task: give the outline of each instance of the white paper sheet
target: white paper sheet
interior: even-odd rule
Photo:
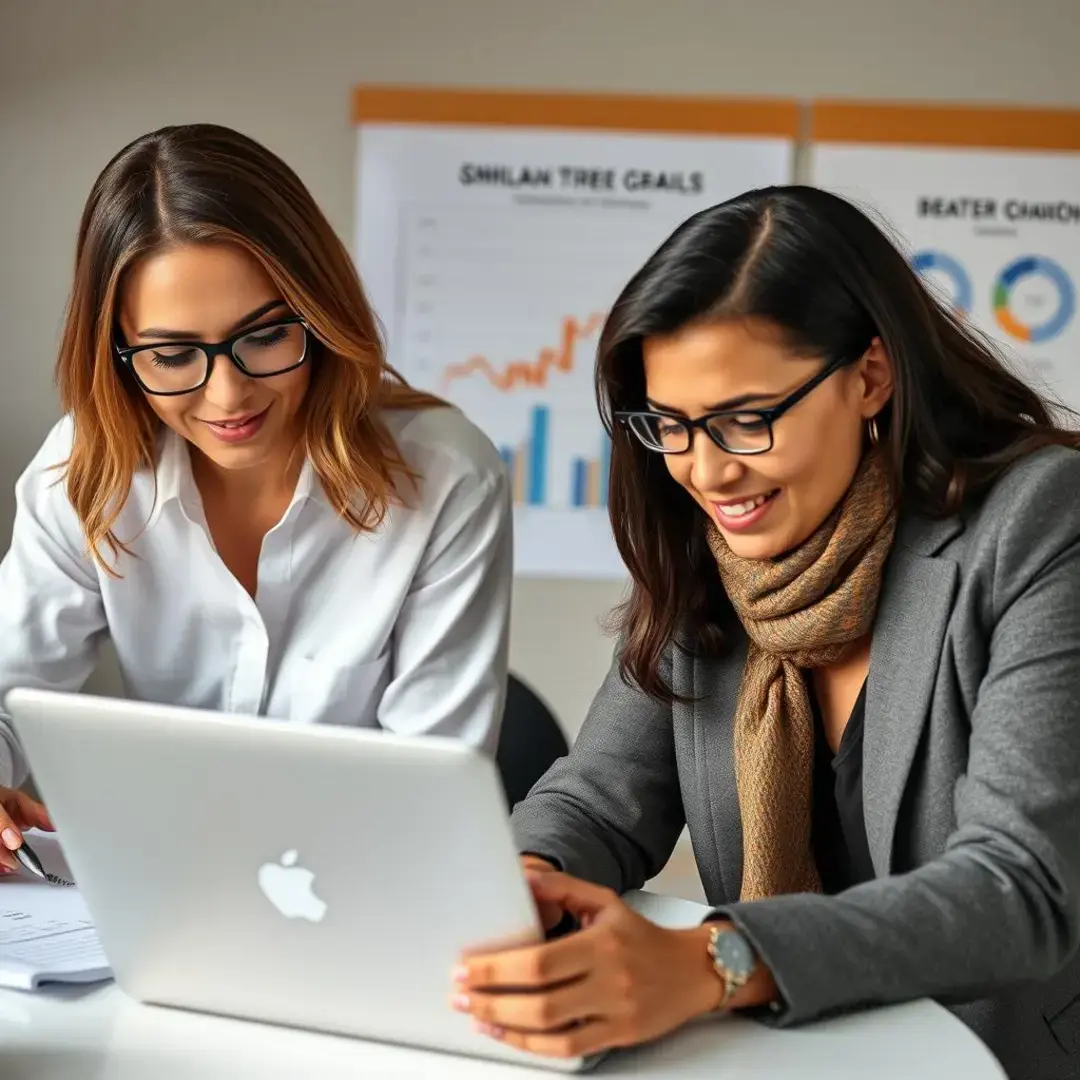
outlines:
[[[84,902],[77,889],[50,885],[25,875],[0,882],[0,987],[31,990],[46,982],[78,983],[100,981],[111,977],[111,972]],[[26,835],[48,871],[66,876],[69,872],[54,838],[31,832]]]

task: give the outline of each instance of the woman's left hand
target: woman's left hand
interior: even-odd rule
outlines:
[[[583,929],[552,942],[498,953],[469,957],[455,974],[454,1008],[471,1015],[482,1031],[514,1047],[547,1056],[575,1057],[652,1040],[717,1007],[724,989],[707,952],[709,925],[688,930],[664,930],[635,913],[612,891],[557,872],[528,875],[537,903],[555,903],[577,918]]]

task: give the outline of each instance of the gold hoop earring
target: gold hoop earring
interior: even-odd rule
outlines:
[[[876,446],[879,442],[879,432],[876,417],[871,417],[867,423],[867,427],[869,439],[872,446]]]

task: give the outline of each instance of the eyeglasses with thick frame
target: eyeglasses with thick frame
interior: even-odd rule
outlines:
[[[614,412],[614,419],[628,427],[648,450],[664,455],[683,454],[692,450],[694,430],[704,430],[717,446],[729,453],[740,455],[754,455],[768,452],[774,445],[773,424],[834,373],[856,361],[862,354],[852,357],[846,356],[833,361],[776,405],[763,409],[741,408],[715,411],[695,419],[659,410],[635,410]],[[751,447],[732,447],[726,443],[718,420],[736,420],[749,430],[756,427],[768,437],[766,445]],[[647,425],[660,418],[667,424],[682,428],[686,446],[674,447],[659,445],[648,433]]]
[[[267,378],[286,373],[299,367],[306,361],[308,352],[310,327],[302,316],[290,316],[245,329],[222,341],[211,343],[192,340],[172,340],[165,342],[151,342],[133,346],[122,346],[117,342],[113,343],[116,355],[144,392],[157,396],[177,396],[194,392],[202,388],[209,381],[217,356],[224,355],[245,376],[256,379]],[[148,387],[136,372],[133,359],[136,354],[159,348],[187,348],[201,350],[206,358],[205,370],[202,378],[196,385],[180,390],[158,390]],[[291,325],[300,325],[304,335],[303,346],[299,360],[283,368],[266,372],[256,372],[249,369],[237,354],[236,347],[239,342],[252,335]]]

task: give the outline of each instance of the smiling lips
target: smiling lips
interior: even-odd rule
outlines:
[[[749,528],[761,520],[771,507],[773,501],[780,489],[774,489],[773,491],[737,501],[711,502],[718,524],[725,529],[735,531]]]
[[[266,417],[269,407],[258,413],[222,421],[202,421],[215,436],[220,440],[227,443],[237,443],[245,441],[253,437],[261,428]]]

